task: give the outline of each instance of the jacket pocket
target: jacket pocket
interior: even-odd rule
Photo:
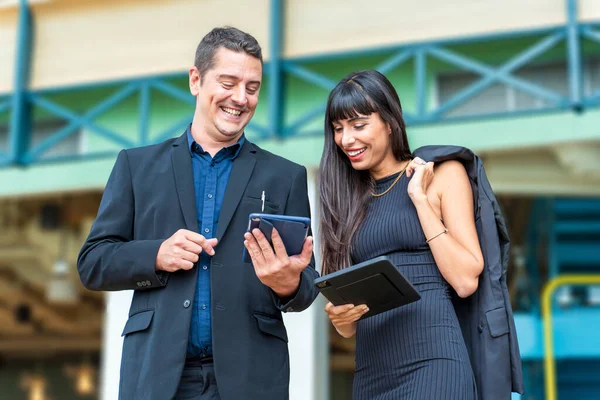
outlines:
[[[146,330],[150,325],[154,314],[154,310],[145,310],[132,315],[128,319],[121,336],[124,336],[131,333]]]
[[[505,307],[502,307],[486,312],[486,318],[491,336],[495,338],[509,333],[509,327],[507,315]]]
[[[283,321],[280,319],[262,314],[254,313],[253,315],[257,322],[259,328],[263,333],[274,336],[281,339],[287,343],[288,339],[287,332]]]

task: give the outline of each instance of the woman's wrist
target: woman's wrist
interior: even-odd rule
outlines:
[[[428,203],[428,198],[426,194],[421,192],[421,193],[409,194],[409,196],[415,206],[424,205]]]

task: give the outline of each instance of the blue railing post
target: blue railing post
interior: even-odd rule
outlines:
[[[579,112],[583,110],[582,97],[582,75],[581,48],[579,26],[577,14],[577,4],[578,0],[567,0],[567,48],[569,83],[569,89],[571,106],[574,110]]]
[[[270,57],[268,65],[269,75],[269,80],[268,84],[269,92],[269,125],[268,129],[271,135],[276,136],[284,136],[284,92],[283,83],[282,56],[281,52],[282,48],[283,24],[283,8],[282,4],[283,0],[271,0],[270,15]]]
[[[27,91],[29,79],[30,67],[31,41],[31,12],[28,5],[27,0],[20,0],[19,8],[18,27],[18,34],[16,50],[14,77],[14,84],[12,102],[12,112],[10,122],[10,155],[13,163],[24,165],[26,162],[24,157],[29,144],[29,139],[31,128],[31,107],[27,97]]]

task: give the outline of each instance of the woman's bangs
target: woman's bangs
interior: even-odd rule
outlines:
[[[356,83],[347,83],[335,89],[332,94],[328,111],[328,117],[331,122],[339,121],[357,117],[359,115],[369,115],[376,111],[371,101]]]

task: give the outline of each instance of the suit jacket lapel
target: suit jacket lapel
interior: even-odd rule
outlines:
[[[175,182],[177,193],[187,229],[196,232],[198,231],[198,225],[196,212],[194,184],[191,158],[187,144],[187,137],[185,133],[175,141],[171,153],[171,158]]]
[[[255,157],[256,151],[253,144],[246,139],[236,159],[234,160],[232,169],[226,189],[223,202],[220,213],[216,238],[220,240],[225,232],[239,203],[252,174],[256,162]]]

